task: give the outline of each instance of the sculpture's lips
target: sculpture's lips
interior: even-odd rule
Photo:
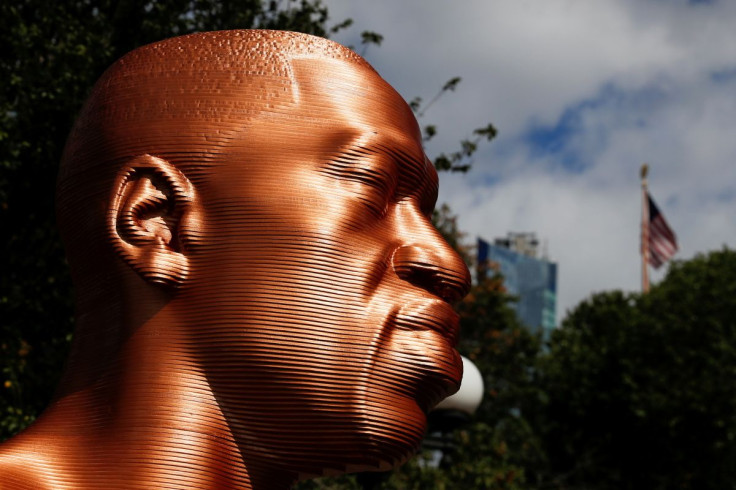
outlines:
[[[447,302],[439,299],[422,299],[408,302],[401,306],[395,316],[397,327],[408,329],[425,329],[437,331],[445,338],[453,348],[457,345],[459,330],[459,316]]]
[[[460,385],[462,374],[462,362],[459,354],[455,348],[459,333],[459,316],[448,303],[438,298],[429,298],[425,297],[409,301],[398,308],[394,316],[394,323],[395,328],[409,332],[437,333],[430,336],[424,335],[415,338],[415,347],[422,351],[421,355],[427,362],[423,363],[421,371],[425,375],[416,377],[413,396],[416,403],[425,414],[444,398],[457,391]]]

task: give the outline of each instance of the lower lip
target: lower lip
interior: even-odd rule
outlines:
[[[423,340],[417,345],[424,350],[428,349],[426,356],[435,360],[435,368],[431,371],[435,374],[422,380],[416,388],[416,401],[425,413],[447,396],[455,392],[459,387],[462,374],[462,362],[459,354],[454,347],[457,342],[459,326],[459,318],[450,305],[440,300],[420,300],[406,303],[395,312],[392,324],[395,329],[418,333]]]

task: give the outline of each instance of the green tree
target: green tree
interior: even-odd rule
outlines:
[[[473,156],[477,151],[482,143],[492,141],[497,136],[498,132],[496,128],[491,122],[485,126],[474,129],[470,137],[462,139],[459,144],[459,149],[449,153],[442,152],[433,156],[432,160],[437,170],[464,173],[469,171],[473,162]],[[454,77],[447,81],[429,102],[423,103],[422,97],[416,97],[408,103],[420,121],[422,121],[427,111],[444,95],[455,90],[461,81],[461,77]],[[433,124],[425,124],[422,128],[423,142],[427,143],[437,135],[437,127]]]
[[[457,432],[458,448],[447,468],[450,488],[526,489],[527,480],[524,467],[536,465],[541,457],[533,429],[527,419],[527,409],[536,403],[538,395],[533,376],[533,369],[540,347],[540,338],[521,325],[510,304],[513,300],[504,289],[502,276],[496,274],[478,281],[458,307],[461,317],[462,339],[459,346],[461,353],[473,361],[483,375],[485,390],[484,397],[471,425]]]
[[[723,489],[736,487],[736,309],[736,252],[725,249],[686,261],[672,263],[666,277],[647,294],[626,294],[617,291],[597,294],[575,308],[552,337],[549,350],[538,370],[540,386],[548,398],[538,411],[534,422],[541,434],[549,465],[545,471],[537,475],[547,488],[584,489]]]

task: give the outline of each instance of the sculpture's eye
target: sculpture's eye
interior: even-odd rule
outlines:
[[[354,179],[362,184],[361,188],[356,190],[359,200],[369,208],[374,213],[379,216],[383,216],[386,212],[389,204],[393,197],[395,187],[395,180],[385,172],[380,170],[374,170],[365,168],[357,174]]]
[[[380,217],[385,215],[389,205],[394,199],[398,181],[395,163],[388,161],[381,154],[361,148],[356,148],[342,154],[330,162],[323,168],[323,172],[338,179],[343,183],[350,186],[350,191],[356,196],[358,201],[367,207],[373,215]]]

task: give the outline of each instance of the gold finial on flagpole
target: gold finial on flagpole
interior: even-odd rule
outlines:
[[[643,163],[645,164],[642,164],[640,172],[642,181],[646,181],[648,173],[649,168],[647,163]]]

